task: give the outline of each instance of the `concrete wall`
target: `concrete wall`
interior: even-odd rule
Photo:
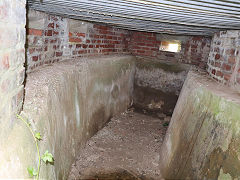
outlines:
[[[222,31],[220,32],[215,34],[213,39],[212,42],[211,49],[208,61],[208,71],[211,77],[227,85],[231,86],[231,87],[240,91],[240,64],[239,66],[240,57],[239,53],[240,49],[240,31]]]
[[[160,61],[155,59],[145,58],[136,58],[136,69],[134,85],[134,105],[136,108],[143,109],[149,112],[154,113],[163,113],[169,115],[171,115],[173,111],[183,84],[186,78],[188,72],[190,68],[190,65],[183,64],[166,61]]]
[[[240,149],[239,151],[240,143],[240,120],[240,100],[239,95],[236,91],[232,91],[227,87],[216,82],[210,79],[206,73],[193,72],[189,72],[188,76],[185,82],[172,117],[161,151],[160,157],[161,161],[160,165],[161,173],[165,179],[240,179]]]
[[[41,133],[43,137],[39,144],[41,154],[48,150],[53,154],[55,161],[54,165],[41,163],[40,178],[47,179],[66,179],[70,168],[78,152],[79,148],[84,146],[86,141],[100,129],[113,116],[126,110],[132,100],[133,84],[135,65],[133,57],[129,56],[114,57],[91,59],[79,59],[56,63],[51,66],[42,67],[38,70],[28,74],[25,99],[22,115],[29,120],[33,129]],[[10,132],[11,136],[8,138],[8,142],[1,147],[1,166],[0,172],[7,168],[8,175],[1,174],[1,177],[16,178],[28,178],[26,167],[31,166],[37,167],[38,158],[33,138],[23,122],[18,121]],[[9,173],[10,168],[14,168],[14,173]]]
[[[4,149],[10,144],[9,140],[12,136],[11,132],[16,124],[16,114],[21,110],[23,98],[23,84],[25,73],[25,69],[23,65],[25,61],[25,31],[26,17],[25,0],[1,0],[0,3],[0,179],[14,173],[16,168],[18,168],[19,160],[12,157],[15,151],[14,147],[8,148],[8,153],[6,153]],[[13,145],[18,141],[18,136],[21,136],[21,132],[17,132]]]

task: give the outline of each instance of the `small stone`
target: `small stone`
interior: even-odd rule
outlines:
[[[157,113],[158,118],[163,119],[167,116],[166,115],[162,113]]]

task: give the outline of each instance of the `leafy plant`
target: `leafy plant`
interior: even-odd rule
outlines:
[[[169,124],[169,122],[166,122],[162,125],[165,127],[167,127]]]
[[[47,151],[49,150],[45,151],[45,152],[42,156],[42,160],[46,163],[53,163],[54,160],[52,154]]]
[[[49,161],[49,163],[53,163],[54,161],[54,159],[51,153],[47,152],[49,151],[47,149],[44,154],[43,154],[41,158],[40,153],[38,143],[42,138],[40,133],[38,132],[34,133],[33,129],[31,128],[31,124],[21,116],[19,115],[17,115],[17,118],[24,122],[26,126],[27,126],[33,137],[35,142],[36,150],[37,148],[38,158],[38,166],[37,170],[30,166],[27,168],[28,174],[29,172],[30,177],[36,177],[37,180],[39,179],[40,168],[41,164],[41,160],[42,158],[43,162],[47,164]]]
[[[30,176],[30,177],[37,176],[38,172],[32,167],[28,167],[27,169]]]

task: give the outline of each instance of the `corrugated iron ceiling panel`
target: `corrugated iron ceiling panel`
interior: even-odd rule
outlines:
[[[173,34],[196,35],[202,35],[211,36],[215,31],[231,29],[234,30],[240,30],[240,0],[28,0],[28,6],[33,9],[70,18],[95,22],[100,23],[104,23],[126,29],[153,32]]]

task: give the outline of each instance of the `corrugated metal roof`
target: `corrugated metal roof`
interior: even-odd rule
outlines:
[[[240,0],[28,0],[28,6],[33,9],[70,18],[114,25],[121,28],[132,30],[173,34],[194,35],[204,35],[211,36],[215,31],[231,29],[234,30],[240,30]]]

